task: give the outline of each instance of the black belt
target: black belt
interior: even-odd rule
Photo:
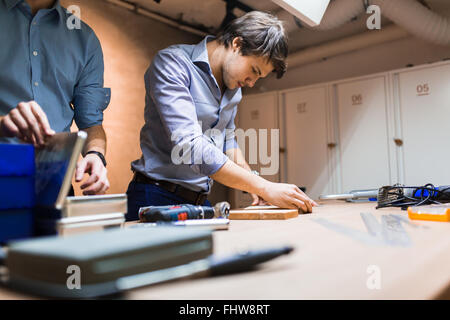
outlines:
[[[193,204],[198,205],[203,205],[207,198],[208,193],[202,192],[196,192],[186,188],[180,185],[166,181],[160,180],[156,180],[148,177],[139,172],[134,173],[133,181],[140,183],[153,184],[162,188],[165,190],[170,192],[184,199]]]

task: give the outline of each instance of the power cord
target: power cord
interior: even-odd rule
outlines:
[[[387,207],[399,207],[405,210],[410,206],[418,206],[430,204],[441,204],[446,202],[450,202],[450,191],[450,186],[445,186],[439,188],[430,183],[423,186],[406,186],[398,185],[383,187],[379,189],[378,197],[377,201],[378,201],[377,209]],[[406,195],[404,191],[406,189],[413,189],[412,194]]]

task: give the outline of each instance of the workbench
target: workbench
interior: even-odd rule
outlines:
[[[328,202],[322,201],[312,214],[302,214],[296,218],[285,220],[231,220],[229,230],[214,231],[213,235],[215,255],[224,255],[257,248],[290,245],[296,248],[292,253],[267,262],[254,271],[218,277],[179,281],[133,290],[123,296],[127,299],[157,299],[172,300],[185,299],[204,300],[217,299],[221,300],[300,299],[450,299],[450,222],[413,221],[401,224],[410,241],[410,245],[398,245],[386,243],[370,244],[325,226],[316,219],[369,234],[361,217],[361,213],[371,213],[379,222],[382,215],[396,215],[407,217],[407,213],[398,208],[375,209],[376,203],[349,203],[338,201]],[[19,299],[28,297],[5,289],[0,289],[0,299]]]

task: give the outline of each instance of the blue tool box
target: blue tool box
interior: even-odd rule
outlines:
[[[31,208],[35,205],[35,183],[34,176],[24,177],[6,177],[0,176],[0,210],[8,209]]]
[[[32,237],[34,233],[33,220],[33,209],[11,209],[9,210],[0,210],[0,244],[6,244],[10,240],[16,239],[20,239]]]
[[[0,143],[0,177],[21,176],[35,176],[35,154],[34,147],[29,144],[4,144]]]
[[[35,204],[35,151],[33,146],[29,144],[0,144],[0,243],[4,243],[12,239],[26,238],[33,236],[33,207]]]

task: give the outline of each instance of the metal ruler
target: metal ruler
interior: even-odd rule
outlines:
[[[412,241],[401,223],[405,223],[415,228],[418,228],[422,226],[410,222],[407,218],[397,215],[390,214],[381,216],[381,221],[380,223],[372,213],[361,213],[361,217],[367,229],[368,233],[335,223],[322,218],[312,219],[316,222],[329,229],[350,237],[357,241],[361,242],[368,245],[385,246],[398,246],[407,247],[412,246]]]

